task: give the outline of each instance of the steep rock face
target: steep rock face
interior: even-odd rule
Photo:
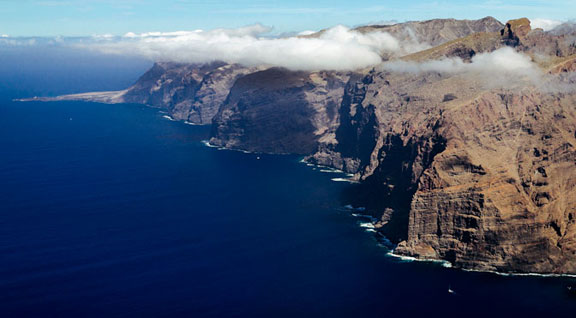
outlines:
[[[238,65],[230,65],[219,62],[214,63],[197,65],[193,64],[157,63],[145,74],[138,80],[136,84],[127,90],[123,97],[124,102],[142,104],[167,109],[174,119],[187,121],[196,124],[210,124],[219,107],[225,99],[235,81],[240,77],[253,72],[258,68],[249,68]]]
[[[475,99],[444,112],[440,132],[447,141],[446,149],[437,156],[418,182],[418,189],[411,202],[408,239],[397,248],[398,253],[426,258],[439,258],[448,260],[460,267],[485,270],[556,273],[576,273],[576,169],[575,131],[576,127],[576,99],[574,95],[525,92],[520,94],[508,91],[484,93]]]
[[[314,155],[307,157],[308,161],[316,164],[333,167],[348,172],[354,173],[369,160],[375,144],[376,136],[378,132],[378,124],[373,107],[364,108],[359,106],[365,98],[366,91],[364,87],[372,81],[372,77],[368,75],[359,80],[359,75],[354,75],[346,86],[344,91],[344,95],[338,108],[337,125],[333,125],[331,130],[326,134],[331,138],[324,138],[319,141],[318,149]]]
[[[381,220],[376,225],[383,234],[399,244],[395,253],[423,258],[448,260],[458,267],[481,270],[553,273],[576,273],[576,148],[576,95],[572,92],[553,93],[533,87],[498,89],[488,89],[464,76],[433,73],[414,74],[397,74],[372,71],[355,83],[349,84],[342,104],[339,129],[334,143],[321,146],[319,152],[308,158],[313,162],[335,166],[355,173],[371,189],[370,208],[380,212]]]
[[[227,99],[214,119],[211,144],[224,147],[258,152],[307,154],[315,151],[320,138],[331,138],[327,133],[333,129],[345,85],[350,75],[334,72],[318,72],[314,73],[296,72],[278,68],[273,68],[251,74],[239,79],[232,88]]]

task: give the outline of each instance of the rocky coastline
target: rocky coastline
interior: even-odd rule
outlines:
[[[361,202],[375,219],[374,228],[396,245],[395,254],[416,259],[445,261],[464,270],[519,274],[576,275],[576,89],[576,28],[564,28],[562,32],[532,29],[528,19],[511,20],[505,25],[490,17],[476,21],[440,20],[358,28],[359,33],[377,28],[406,42],[413,41],[423,46],[421,50],[396,57],[383,55],[384,63],[367,69],[351,71],[296,71],[275,67],[248,67],[220,62],[200,64],[157,63],[130,88],[116,92],[101,92],[29,99],[35,101],[81,100],[108,103],[136,103],[162,108],[174,119],[202,125],[212,125],[210,144],[218,147],[253,152],[303,155],[308,163],[334,168],[354,175],[353,180],[360,181]],[[539,69],[497,76],[498,70],[444,72],[432,69],[433,61],[450,61],[465,71],[494,52],[515,52],[527,57]],[[399,71],[400,66],[410,71]]]

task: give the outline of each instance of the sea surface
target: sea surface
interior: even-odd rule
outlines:
[[[487,273],[464,272],[432,263],[410,262],[391,257],[375,235],[360,225],[367,220],[353,216],[345,196],[355,185],[331,180],[343,176],[304,165],[299,157],[249,154],[206,147],[202,142],[209,137],[209,128],[169,121],[156,109],[135,105],[109,105],[76,102],[28,103],[11,102],[13,98],[125,88],[150,66],[148,62],[106,58],[83,57],[86,63],[65,60],[61,53],[45,54],[31,68],[16,54],[0,53],[0,62],[9,64],[0,73],[0,317],[416,317],[575,317],[576,301],[564,291],[571,278],[508,277]]]

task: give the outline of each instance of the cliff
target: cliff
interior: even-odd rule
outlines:
[[[122,96],[122,102],[143,104],[166,109],[174,119],[187,121],[196,124],[210,124],[219,107],[226,98],[232,86],[239,77],[254,72],[257,68],[244,67],[236,64],[231,65],[220,62],[215,62],[208,64],[189,64],[167,63],[157,63],[132,86]]]
[[[292,153],[305,155],[308,162],[333,167],[354,174],[354,179],[360,181],[357,200],[379,220],[373,225],[396,245],[395,253],[425,259],[446,260],[458,268],[509,272],[576,273],[576,96],[576,27],[566,25],[550,32],[531,28],[529,19],[512,20],[504,25],[489,17],[478,21],[439,20],[357,28],[361,32],[384,30],[402,41],[422,45],[422,50],[397,57],[383,57],[413,67],[406,71],[390,69],[384,65],[352,72],[300,72],[279,68],[251,68],[223,63],[201,65],[158,63],[133,86],[125,91],[79,94],[59,97],[55,100],[73,99],[106,102],[131,102],[164,108],[176,119],[202,124],[213,122],[211,144],[232,149],[271,153]],[[501,55],[495,55],[496,65],[477,65],[497,50],[528,61],[507,60],[503,64]],[[518,73],[507,64],[523,67],[529,62],[530,68]],[[445,71],[417,67],[425,64],[442,67]]]
[[[441,76],[432,73],[399,77],[388,72],[371,76],[372,83],[363,88],[366,92],[362,102],[352,106],[372,114],[375,124],[361,125],[362,129],[372,130],[374,148],[370,154],[348,153],[360,162],[359,178],[380,188],[381,197],[379,209],[386,212],[377,226],[390,238],[400,242],[395,253],[423,258],[447,260],[461,268],[484,270],[554,273],[576,273],[575,243],[576,177],[574,167],[576,163],[576,98],[574,94],[540,92],[536,90],[499,89],[487,91],[475,87],[470,90],[470,82],[459,76]],[[364,144],[361,133],[353,143]],[[426,85],[415,84],[422,81],[426,81]]]
[[[355,174],[371,197],[364,202],[380,220],[375,225],[380,232],[398,244],[395,253],[425,259],[449,260],[457,268],[510,272],[576,273],[576,142],[576,94],[569,88],[573,83],[574,46],[569,33],[560,35],[531,29],[529,19],[508,22],[499,32],[480,32],[447,42],[428,50],[404,57],[406,61],[420,62],[458,56],[469,63],[476,54],[492,52],[506,46],[533,57],[541,71],[556,75],[545,79],[549,85],[512,77],[477,78],[463,73],[441,73],[437,72],[403,73],[374,69],[350,75],[347,84],[341,76],[336,92],[343,92],[339,107],[333,107],[337,94],[324,104],[332,106],[311,108],[302,90],[313,91],[319,87],[307,78],[313,74],[275,74],[286,79],[286,85],[271,84],[266,71],[243,78],[256,86],[239,81],[235,86],[214,124],[214,144],[253,151],[309,153],[307,161],[341,169]],[[322,129],[315,129],[310,120],[321,113],[332,114]],[[294,146],[282,141],[290,130],[297,133]],[[283,125],[288,122],[294,125],[287,129]]]
[[[237,79],[245,75],[263,69],[258,67],[246,67],[236,64],[229,64],[221,62],[215,62],[207,64],[186,64],[166,62],[154,64],[152,68],[139,78],[135,84],[127,89],[119,91],[101,92],[95,92],[65,95],[54,97],[37,97],[29,99],[25,99],[21,101],[64,101],[68,100],[97,102],[110,104],[127,103],[141,104],[162,109],[169,113],[172,118],[194,124],[203,125],[209,125]]]
[[[343,94],[344,88],[351,75],[334,72],[296,72],[278,68],[272,68],[245,76],[237,81],[214,119],[211,144],[232,149],[240,149],[255,152],[308,154],[316,150],[319,140],[336,125],[337,114]]]
[[[472,99],[444,107],[436,132],[446,141],[445,150],[438,154],[419,176],[416,191],[410,203],[410,213],[407,240],[400,243],[397,253],[427,258],[445,259],[459,267],[484,270],[555,273],[576,273],[576,195],[576,178],[574,166],[576,162],[575,136],[576,122],[576,97],[572,94],[545,94],[535,91],[522,92],[502,90],[483,93]]]

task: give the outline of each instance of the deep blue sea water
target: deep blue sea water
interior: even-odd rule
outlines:
[[[200,142],[208,137],[209,129],[165,120],[157,110],[135,105],[108,105],[72,102],[44,103],[14,103],[12,98],[107,89],[123,89],[150,65],[143,61],[101,60],[97,63],[45,63],[61,59],[60,53],[40,59],[37,67],[24,67],[17,55],[3,57],[10,65],[0,73],[0,317],[374,317],[423,316],[460,317],[575,316],[576,301],[563,291],[568,278],[505,277],[492,274],[463,272],[435,264],[406,262],[390,257],[374,236],[359,226],[360,220],[341,207],[347,204],[344,194],[355,185],[330,181],[337,176],[307,167],[295,156],[256,155],[208,148]],[[447,293],[449,285],[457,294]]]

